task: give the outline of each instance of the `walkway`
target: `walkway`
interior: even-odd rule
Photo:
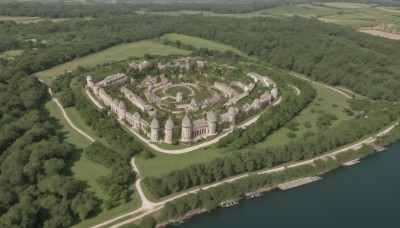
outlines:
[[[58,100],[59,99],[55,98],[50,88],[48,88],[48,91],[51,97],[52,97],[52,101],[56,103],[56,104],[59,108],[61,111],[63,116],[68,123],[73,129],[86,138],[92,142],[93,142],[96,140],[89,135],[74,125],[75,124],[71,121],[62,105],[61,104]]]
[[[289,84],[288,85],[288,86],[294,88],[296,91],[298,96],[299,94],[300,96],[301,92],[300,89],[297,87],[293,85]]]
[[[232,178],[228,179],[203,187],[184,193],[178,195],[156,203],[150,202],[144,195],[138,180],[136,184],[138,191],[141,196],[142,200],[148,201],[147,206],[143,206],[135,211],[125,214],[92,227],[97,228],[103,227],[111,223],[113,223],[126,217],[127,219],[110,227],[116,228],[129,223],[137,220],[151,213],[155,212],[159,210],[168,202],[191,193],[195,193],[201,190],[212,188],[225,183],[229,183],[249,176],[251,174],[247,173],[246,174],[242,174]],[[332,152],[315,158],[304,161],[298,162],[294,164],[287,166],[289,168],[307,164],[312,164],[315,160],[320,159],[326,157],[331,157],[354,148],[358,148],[360,145],[373,143],[377,138],[379,136],[386,134],[396,126],[399,122],[394,123],[374,136],[361,141],[357,143],[352,144],[346,147]],[[281,171],[285,169],[285,166],[275,168],[256,172],[253,174],[266,174]],[[137,170],[133,158],[132,165],[136,171]],[[140,215],[134,216],[133,215],[138,213],[142,213]]]
[[[352,96],[351,96],[336,88],[331,86],[329,86],[325,84],[314,81],[313,81],[302,76],[294,72],[290,72],[290,75],[292,75],[306,81],[320,85],[328,88],[337,92],[350,99],[352,99]]]

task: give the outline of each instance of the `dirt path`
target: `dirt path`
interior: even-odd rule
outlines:
[[[65,110],[62,106],[60,102],[59,102],[57,98],[55,98],[50,88],[48,88],[48,91],[52,98],[52,101],[56,103],[56,104],[59,108],[61,111],[64,118],[71,127],[80,134],[92,142],[93,142],[96,140],[93,138],[85,132],[74,125],[74,124],[70,119],[67,114]]]
[[[360,29],[358,31],[372,35],[394,40],[400,40],[400,34],[398,34],[387,32],[371,29]]]
[[[301,93],[300,89],[297,87],[293,85],[289,84],[288,86],[294,88],[296,90],[297,94],[298,95],[302,94]]]
[[[299,75],[299,74],[292,72],[290,74],[303,80],[308,81],[312,83],[314,83],[328,88],[341,94],[347,98],[352,99],[352,96],[349,95],[338,89],[331,86],[329,86],[325,84],[314,81],[311,80]]]
[[[148,201],[148,206],[144,206],[132,212],[128,213],[94,226],[96,228],[102,227],[121,219],[126,217],[127,219],[110,227],[116,228],[139,219],[153,212],[160,210],[165,204],[165,203],[186,195],[191,193],[195,193],[201,190],[212,188],[225,183],[229,183],[242,178],[248,177],[251,174],[246,173],[212,184],[178,195],[156,203],[152,202],[147,199],[143,193],[141,188],[138,180],[136,184],[138,191],[142,192],[141,195],[142,200]],[[400,122],[396,122],[375,135],[364,140],[360,142],[354,143],[341,149],[336,150],[330,153],[323,155],[304,161],[298,162],[287,167],[290,168],[306,164],[310,164],[319,159],[326,157],[331,157],[343,152],[347,151],[351,149],[358,148],[364,144],[370,144],[374,142],[377,138],[379,136],[386,134],[396,126]],[[275,168],[256,172],[253,174],[266,174],[281,171],[285,169],[285,166]],[[137,170],[136,166],[133,158],[132,165],[134,170]],[[140,215],[136,216],[131,215],[142,212]],[[129,218],[128,216],[133,216]]]

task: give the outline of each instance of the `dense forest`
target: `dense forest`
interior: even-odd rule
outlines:
[[[0,227],[66,227],[80,219],[85,219],[90,211],[95,207],[96,201],[93,194],[83,191],[82,183],[67,175],[66,161],[74,149],[72,145],[63,142],[63,138],[50,121],[49,114],[42,110],[43,103],[47,98],[46,87],[35,78],[31,77],[25,72],[15,68],[2,67],[0,71],[0,163]]]
[[[95,20],[73,20],[61,23],[44,22],[33,25],[20,25],[10,22],[0,22],[1,34],[6,43],[13,43],[12,48],[25,46],[26,39],[33,38],[46,41],[46,45],[39,45],[37,41],[34,46],[19,58],[27,58],[20,62],[21,68],[30,73],[36,72],[61,63],[120,43],[152,38],[156,38],[164,34],[172,32],[180,33],[217,41],[235,47],[249,55],[259,57],[260,60],[278,67],[309,75],[314,79],[326,82],[333,85],[341,85],[346,86],[359,93],[374,99],[398,100],[400,83],[399,76],[400,43],[360,33],[348,28],[321,22],[316,19],[308,19],[297,17],[286,19],[260,18],[244,19],[203,17],[199,15],[174,17],[155,15],[132,15],[121,17],[102,17]],[[12,47],[8,45],[0,50],[4,51]],[[13,62],[3,62],[3,64],[13,64]],[[34,54],[34,59],[30,58]]]

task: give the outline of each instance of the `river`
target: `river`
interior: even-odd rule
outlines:
[[[237,206],[221,209],[201,215],[180,226],[186,228],[231,228],[276,227],[335,228],[339,227],[386,228],[400,228],[400,142],[390,146],[386,151],[370,156],[353,166],[341,168],[324,175],[322,180],[296,188],[285,191],[276,190],[257,198],[243,201]]]

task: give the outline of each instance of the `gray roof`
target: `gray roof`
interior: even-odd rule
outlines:
[[[171,117],[166,121],[165,125],[165,129],[173,129],[174,127],[174,123],[171,118]]]
[[[160,126],[158,120],[155,118],[154,118],[151,123],[151,128],[154,128],[152,129],[156,128],[156,129],[160,128]]]
[[[215,112],[211,110],[212,111],[207,112],[207,121],[214,122],[216,122],[218,117],[217,116]]]
[[[189,117],[190,116],[185,115],[185,116],[182,121],[182,127],[191,127],[191,121]]]
[[[236,114],[236,110],[235,107],[231,106],[230,106],[228,110],[228,113],[231,114]]]

